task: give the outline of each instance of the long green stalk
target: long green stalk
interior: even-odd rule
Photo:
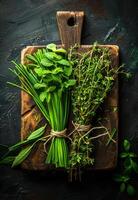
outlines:
[[[10,83],[10,84],[19,88],[25,91],[31,96],[43,115],[50,125],[52,130],[58,132],[62,131],[67,128],[67,123],[69,112],[69,95],[68,95],[70,87],[75,84],[75,80],[70,78],[72,71],[72,67],[71,62],[68,61],[67,54],[66,50],[62,49],[57,49],[55,44],[49,44],[46,49],[38,49],[38,51],[32,55],[27,56],[29,63],[24,65],[13,62],[15,66],[15,70],[10,70],[17,76],[21,83],[21,86],[15,83]],[[51,142],[47,156],[46,163],[53,164],[57,167],[67,167],[68,161],[68,149],[65,137],[48,135],[45,143],[47,146],[49,140]]]

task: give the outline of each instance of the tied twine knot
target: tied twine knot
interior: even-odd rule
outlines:
[[[46,146],[47,143],[51,140],[56,137],[59,138],[66,138],[70,139],[71,138],[66,135],[67,128],[63,129],[65,130],[59,131],[54,131],[52,128],[50,134],[46,136],[45,135],[45,139],[47,139],[44,143],[44,152],[47,153]]]
[[[65,128],[64,130],[60,131],[54,131],[52,128],[50,134],[52,137],[67,137],[66,134],[67,129]]]
[[[78,123],[73,123],[73,124],[76,130],[77,128],[77,131],[82,132],[86,132],[90,130],[92,126],[91,124],[86,125],[76,124]]]

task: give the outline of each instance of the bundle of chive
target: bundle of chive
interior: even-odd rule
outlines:
[[[66,168],[68,164],[68,150],[66,142],[66,130],[68,118],[69,110],[70,97],[69,93],[70,88],[74,85],[76,81],[74,79],[70,79],[72,72],[72,67],[71,63],[68,59],[66,50],[62,48],[57,49],[56,44],[49,44],[46,48],[38,49],[37,52],[32,55],[27,55],[28,63],[24,65],[13,62],[16,68],[11,70],[19,79],[21,83],[21,87],[20,85],[13,83],[9,83],[12,85],[18,87],[27,93],[31,96],[45,118],[51,126],[51,134],[41,139],[45,140],[45,146],[49,141],[51,142],[45,162],[49,164],[53,164],[57,167],[62,167]],[[26,156],[23,157],[26,158]]]
[[[76,84],[72,91],[71,97],[72,101],[74,127],[72,145],[71,143],[70,160],[70,169],[81,169],[79,168],[94,164],[94,160],[92,157],[93,146],[91,142],[90,131],[91,133],[91,123],[92,119],[95,115],[97,110],[113,86],[114,80],[120,69],[116,67],[111,67],[110,51],[106,48],[101,48],[95,43],[92,48],[92,49],[85,53],[80,53],[77,51],[77,47],[73,47],[70,49],[69,58],[72,62],[74,66],[73,71],[73,76],[76,80]],[[105,127],[99,127],[104,128]]]

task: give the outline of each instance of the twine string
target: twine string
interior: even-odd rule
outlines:
[[[52,128],[50,134],[44,137],[45,140],[46,138],[46,141],[44,143],[44,152],[47,153],[48,153],[46,147],[47,143],[53,139],[57,137],[58,138],[68,138],[69,140],[73,140],[68,136],[66,135],[67,129],[66,127],[64,130],[60,131],[54,131]]]

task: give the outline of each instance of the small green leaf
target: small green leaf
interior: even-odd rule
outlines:
[[[130,150],[130,142],[129,141],[125,139],[123,145],[125,150],[128,151]]]
[[[46,125],[44,126],[39,128],[31,133],[27,138],[27,140],[32,140],[38,138],[43,135],[46,127]]]
[[[52,81],[56,82],[61,83],[62,81],[59,75],[53,74],[52,75]]]
[[[53,66],[53,62],[52,62],[46,58],[44,58],[41,60],[41,64],[44,66],[49,67]]]
[[[65,59],[62,59],[56,62],[58,63],[65,66],[70,66],[71,65],[69,61]]]
[[[64,67],[64,73],[66,76],[70,76],[72,72],[72,66],[68,67]]]
[[[123,151],[120,155],[121,158],[125,158],[128,157],[128,153],[124,152]]]
[[[20,152],[15,158],[14,163],[13,161],[12,167],[14,167],[22,163],[29,155],[33,148],[35,143],[34,144],[30,146],[30,145],[22,150]]]
[[[121,183],[120,188],[120,192],[124,192],[126,187],[125,183]]]
[[[31,54],[27,54],[26,57],[27,59],[36,63],[38,63],[37,59],[32,55]]]
[[[37,75],[40,76],[40,77],[44,75],[45,74],[43,69],[41,68],[36,68],[33,70],[37,73],[35,74],[39,74]]]
[[[131,160],[132,167],[136,174],[137,172],[138,174],[138,164],[136,162],[132,161]]]
[[[125,74],[126,78],[129,79],[132,77],[132,73],[128,72],[126,73]]]
[[[41,92],[39,96],[40,99],[43,103],[46,98],[46,91],[42,92]]]
[[[34,86],[35,89],[45,88],[46,86],[46,84],[44,83],[36,83]]]
[[[103,77],[104,76],[100,73],[97,74],[98,79],[102,79]]]
[[[61,48],[57,49],[54,51],[57,53],[62,53],[66,54],[67,52],[65,49]]]
[[[127,187],[127,191],[128,195],[133,196],[135,193],[135,188],[131,185],[129,184]]]
[[[29,135],[27,139],[19,142],[14,145],[13,145],[10,147],[9,148],[10,153],[12,151],[14,151],[21,148],[21,147],[30,143],[34,141],[34,139],[38,138],[43,135],[44,131],[46,126],[44,126],[34,131]]]
[[[53,74],[57,74],[64,71],[63,70],[63,69],[59,67],[58,67],[53,70],[52,71]]]
[[[38,76],[42,77],[44,75],[51,74],[53,72],[51,70],[47,70],[40,68],[35,68],[34,70],[38,75]]]
[[[56,60],[60,61],[58,60],[61,60],[62,57],[61,56],[56,54],[57,53],[51,52],[46,52],[45,55],[48,59],[52,61]]]
[[[49,44],[45,47],[48,49],[54,51],[56,50],[56,45],[53,43]]]
[[[131,161],[129,157],[127,157],[124,162],[124,168],[127,169],[130,165],[131,167]]]
[[[134,158],[138,157],[137,156],[135,153],[131,152],[129,153],[129,157]]]
[[[15,156],[8,156],[4,158],[5,159],[0,160],[0,164],[10,164],[10,166],[13,162],[15,158]]]
[[[76,84],[76,80],[74,79],[69,79],[68,81],[64,82],[66,88],[71,87],[69,86],[74,86]]]
[[[53,92],[56,88],[56,86],[49,86],[46,91],[48,93],[49,92]]]

